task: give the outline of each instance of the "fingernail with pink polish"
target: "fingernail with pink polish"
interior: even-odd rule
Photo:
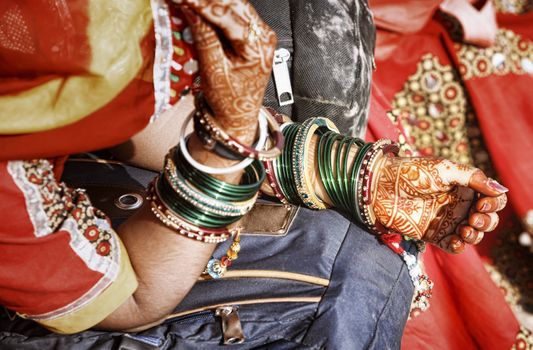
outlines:
[[[496,181],[492,179],[488,179],[487,183],[489,187],[499,192],[504,193],[509,191],[509,189],[504,186],[500,184]]]
[[[489,203],[485,202],[485,204],[484,202],[480,209],[480,211],[484,211],[482,212],[489,210],[490,208],[490,207]]]

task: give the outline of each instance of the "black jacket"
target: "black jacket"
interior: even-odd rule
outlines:
[[[278,35],[278,47],[287,48],[291,54],[289,64],[294,100],[294,105],[279,107],[273,81],[270,82],[265,95],[265,104],[292,116],[293,120],[300,121],[310,117],[323,116],[332,119],[342,132],[354,136],[363,136],[367,123],[375,34],[375,29],[370,11],[366,0],[250,0],[261,16]]]

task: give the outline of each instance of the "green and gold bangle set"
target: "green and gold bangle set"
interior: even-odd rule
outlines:
[[[237,221],[251,209],[257,197],[259,188],[265,178],[265,171],[262,163],[256,160],[246,168],[240,186],[224,182],[210,175],[199,171],[190,165],[181,153],[179,147],[175,147],[167,154],[163,171],[154,181],[151,185],[149,198],[151,203],[151,210],[164,224],[172,228],[178,233],[186,237],[207,243],[220,243],[233,236],[234,241],[223,259],[211,259],[205,271],[214,278],[219,278],[237,257],[240,250],[239,228],[228,230],[227,226]]]
[[[287,124],[282,126],[282,131],[285,137],[285,147],[280,157],[271,163],[272,167],[267,162],[267,169],[273,168],[272,174],[274,178],[269,177],[270,182],[277,185],[273,188],[277,198],[284,199],[293,204],[302,204],[312,209],[326,209],[327,203],[315,193],[312,182],[314,167],[310,159],[311,141],[314,135],[318,135],[315,159],[318,165],[319,177],[333,206],[343,211],[354,218],[357,222],[370,228],[376,233],[384,232],[382,227],[377,224],[373,212],[369,209],[371,184],[374,166],[380,157],[389,153],[397,154],[399,148],[389,140],[380,140],[375,143],[366,143],[361,139],[340,135],[334,124],[326,118],[310,118],[300,124],[296,123]],[[351,162],[349,158],[357,152]]]
[[[170,150],[165,159],[164,169],[151,184],[148,197],[152,212],[163,223],[184,237],[207,243],[220,243],[233,236],[233,242],[223,258],[210,260],[205,272],[215,278],[219,278],[237,257],[240,250],[240,228],[229,228],[251,210],[257,198],[259,189],[266,176],[278,199],[285,203],[301,204],[313,209],[325,209],[329,204],[318,196],[314,188],[314,159],[318,164],[319,177],[333,206],[354,216],[357,221],[375,229],[373,214],[368,208],[369,189],[372,177],[372,167],[378,157],[390,151],[386,146],[393,145],[388,141],[380,141],[374,144],[366,143],[359,139],[340,135],[335,125],[327,118],[311,118],[302,123],[286,123],[279,128],[273,125],[269,129],[270,144],[281,151],[270,150],[246,151],[249,147],[227,147],[218,127],[204,127],[201,131],[205,139],[212,138],[213,142],[220,142],[219,149],[228,148],[219,154],[234,152],[230,159],[241,159],[252,158],[245,169],[240,184],[236,185],[219,180],[208,172],[210,168],[195,164],[186,147],[187,137],[176,147]],[[317,155],[310,154],[313,135],[318,135]],[[354,160],[350,161],[350,156],[359,148]],[[272,115],[266,115],[267,120],[273,119]],[[260,113],[270,113],[264,109]],[[200,113],[209,113],[208,109]],[[262,134],[263,139],[268,135]]]

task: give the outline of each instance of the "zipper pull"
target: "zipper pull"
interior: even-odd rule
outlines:
[[[235,306],[224,306],[218,307],[215,311],[215,315],[221,318],[223,337],[223,344],[225,345],[240,344],[244,342],[245,338],[241,325],[240,319],[238,313],[238,308]]]
[[[290,57],[290,52],[284,48],[280,48],[275,51],[274,54],[273,70],[274,82],[276,89],[279,106],[283,106],[294,103],[289,71],[287,63]]]

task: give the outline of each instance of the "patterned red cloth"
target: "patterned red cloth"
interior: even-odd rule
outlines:
[[[391,126],[401,126],[403,130],[397,130],[394,139],[400,138],[401,143],[413,145],[415,150],[422,155],[448,157],[460,162],[473,163],[489,172],[491,159],[503,183],[510,188],[510,200],[521,214],[533,206],[532,182],[533,166],[529,152],[533,132],[531,96],[533,79],[527,65],[533,63],[533,34],[531,24],[533,13],[520,16],[499,15],[500,29],[494,46],[486,50],[452,40],[451,34],[458,34],[454,22],[440,15],[434,17],[421,31],[410,34],[393,33],[378,27],[377,68],[373,78],[372,104],[369,132],[371,138],[391,137]],[[453,256],[429,246],[422,258],[426,272],[435,283],[430,309],[408,321],[402,342],[402,349],[509,349],[513,346],[526,346],[526,339],[502,292],[491,279],[484,266],[484,262],[475,248],[469,247],[463,254]],[[502,221],[509,217],[508,209],[502,216]],[[385,111],[391,111],[389,119],[383,117]],[[486,233],[488,241],[497,233]],[[483,142],[487,145],[490,155],[485,152]]]
[[[65,156],[73,153],[100,149],[121,143],[145,127],[154,113],[156,100],[152,68],[156,49],[150,2],[138,2],[123,13],[119,0],[100,1],[76,0],[67,3],[38,0],[28,4],[10,0],[0,4],[0,91],[0,109],[3,113],[0,125],[0,211],[3,215],[0,225],[0,304],[57,332],[74,333],[94,326],[124,302],[136,290],[137,282],[126,251],[106,216],[93,206],[84,191],[69,188],[58,181]],[[173,52],[168,83],[170,88],[169,105],[173,104],[189,91],[198,70],[193,54],[191,34],[179,11],[170,5],[168,34]],[[19,120],[4,113],[11,108],[17,114],[21,107],[29,112]],[[114,44],[103,49],[91,43],[114,39]],[[36,109],[27,108],[34,102]],[[60,121],[68,114],[70,119]]]

